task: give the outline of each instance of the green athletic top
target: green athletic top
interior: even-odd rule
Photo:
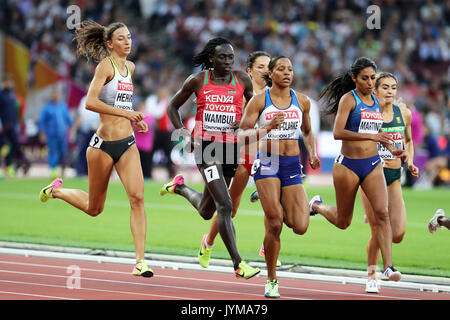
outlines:
[[[392,121],[388,123],[383,121],[382,131],[388,133],[391,139],[394,140],[393,145],[393,149],[404,149],[404,145],[405,125],[400,108],[397,105],[393,105],[393,113],[394,113]],[[390,160],[397,158],[391,154],[388,149],[384,147],[381,143],[378,143],[378,150],[380,157],[384,160]]]

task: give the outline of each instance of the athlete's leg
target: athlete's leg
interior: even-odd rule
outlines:
[[[329,206],[322,203],[318,203],[314,204],[313,208],[316,213],[320,213],[322,215],[329,221],[337,227],[341,229],[346,229],[350,224],[352,219],[355,199],[359,185],[359,177],[352,171],[343,165],[336,162],[333,167],[333,180],[335,191],[336,202],[337,206]]]
[[[308,200],[303,184],[296,184],[294,185],[286,186],[282,188],[281,195],[281,203],[284,210],[284,221],[288,227],[292,228],[295,233],[301,235],[305,233],[309,225],[310,216],[309,211]]]
[[[232,200],[232,208],[233,206],[232,214],[232,218],[234,218],[238,209],[243,192],[247,184],[249,179],[249,175],[247,170],[243,165],[239,165],[237,169],[234,177],[232,181],[229,189],[229,193]],[[217,215],[214,217],[210,227],[206,241],[208,245],[213,245],[216,237],[218,233],[217,220]]]
[[[102,212],[104,207],[104,203],[106,198],[108,184],[113,166],[113,161],[111,157],[100,149],[92,148],[88,148],[87,151],[89,193],[78,189],[54,188],[52,193],[53,197],[63,200],[91,216],[96,216]]]
[[[376,238],[381,251],[384,265],[384,268],[392,264],[392,232],[388,210],[388,201],[386,185],[381,163],[362,181],[361,186],[369,201],[374,213],[374,222]]]
[[[229,253],[234,265],[234,268],[237,269],[239,264],[242,260],[239,254],[236,243],[236,238],[234,224],[232,218],[232,201],[228,189],[228,185],[232,178],[223,176],[223,172],[222,165],[218,164],[202,165],[200,171],[205,182],[207,188],[205,188],[204,197],[208,197],[207,202],[211,198],[217,211],[217,225],[219,233]],[[201,210],[204,199],[202,198],[200,209]],[[204,212],[201,212],[202,216],[203,216]]]
[[[134,145],[129,148],[121,157],[115,166],[117,172],[123,184],[129,199],[131,209],[130,218],[130,226],[133,237],[137,261],[144,259],[146,239],[146,232],[147,220],[144,202],[144,181],[140,161],[140,156],[137,147]]]
[[[369,225],[371,229],[371,236],[367,245],[366,250],[367,254],[368,276],[368,280],[376,279],[376,272],[379,259],[379,247],[378,242],[376,236],[375,223],[375,219],[373,211],[369,201],[361,187],[359,190],[361,200]]]
[[[276,178],[265,178],[263,179],[256,180],[256,186],[259,194],[262,207],[265,215],[264,219],[265,227],[264,250],[266,263],[268,272],[268,279],[272,280],[276,279],[276,265],[281,245],[280,239],[283,223],[283,209],[280,200],[281,195],[280,180]]]
[[[400,180],[397,180],[387,187],[388,197],[388,210],[391,224],[392,232],[392,243],[399,243],[402,241],[406,231],[406,210],[402,192],[401,184]]]
[[[177,185],[174,190],[174,193],[178,194],[182,196],[188,200],[194,207],[202,217],[203,219],[207,220],[211,219],[213,215],[216,210],[216,207],[213,199],[209,191],[205,180],[205,184],[203,193],[196,190],[190,187],[185,184]]]

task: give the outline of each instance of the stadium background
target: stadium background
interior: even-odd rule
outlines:
[[[94,72],[95,64],[75,56],[75,44],[72,40],[74,31],[67,28],[68,7],[73,4],[80,8],[81,20],[91,19],[105,26],[114,21],[122,21],[129,27],[133,38],[133,47],[129,58],[137,65],[133,79],[135,92],[134,105],[149,104],[165,88],[170,97],[178,90],[187,75],[195,71],[191,59],[210,38],[218,35],[227,37],[234,43],[236,51],[235,69],[244,69],[248,53],[257,50],[265,50],[274,56],[282,54],[291,58],[295,73],[294,88],[308,95],[314,103],[313,123],[323,167],[317,172],[310,172],[311,177],[325,177],[323,181],[330,183],[329,174],[333,159],[340,145],[332,140],[332,118],[320,114],[324,107],[317,100],[321,88],[337,74],[346,70],[357,57],[366,56],[375,60],[380,70],[392,72],[398,77],[400,85],[398,95],[407,106],[418,111],[420,126],[412,132],[416,150],[416,162],[423,173],[423,179],[415,183],[415,189],[430,188],[432,183],[425,171],[427,161],[436,156],[448,156],[450,131],[450,53],[449,49],[450,29],[450,1],[388,1],[342,0],[330,1],[282,0],[278,1],[236,0],[178,1],[140,0],[110,1],[6,0],[0,3],[1,32],[0,37],[0,75],[12,74],[15,83],[21,142],[27,156],[35,167],[46,168],[46,145],[39,142],[36,122],[41,108],[49,98],[52,88],[58,87],[74,118]],[[381,29],[368,29],[366,24],[370,14],[365,10],[374,3],[381,9]],[[425,213],[424,221],[434,212],[436,205],[450,209],[448,198],[443,197]],[[183,119],[191,118],[195,111],[194,100],[182,107]],[[440,183],[443,190],[450,180],[447,167],[441,170]],[[69,141],[71,166],[76,160],[76,143]],[[6,145],[2,150],[3,157],[7,151]],[[3,185],[10,178],[6,175]]]

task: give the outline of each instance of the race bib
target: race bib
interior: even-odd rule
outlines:
[[[260,159],[255,159],[255,161],[253,163],[251,170],[251,174],[254,175],[260,166]]]
[[[208,183],[209,183],[214,180],[216,180],[220,178],[218,170],[216,165],[212,166],[211,166],[205,169],[204,168],[204,172],[207,182]]]
[[[361,111],[361,119],[358,131],[359,133],[363,133],[376,134],[378,133],[383,124],[383,118],[381,113],[380,112],[368,111]]]
[[[281,140],[288,139],[298,139],[300,131],[301,120],[298,110],[288,110],[283,112],[285,117],[283,123],[279,125],[279,127],[270,131],[264,138],[265,139]],[[265,114],[265,121],[270,122],[275,114],[279,113],[281,111],[276,111],[274,112],[269,112]]]
[[[387,132],[390,137],[393,141],[392,145],[394,150],[398,149],[403,150],[404,148],[403,136],[402,132],[398,131],[396,132]],[[385,146],[380,143],[377,143],[378,148],[378,152],[381,158],[381,159],[386,160],[396,159],[397,158],[393,155],[391,153]],[[382,130],[385,131],[385,129]]]
[[[114,106],[125,110],[132,111],[133,111],[132,103],[133,93],[133,84],[131,83],[124,82],[118,81],[117,93],[116,94],[114,102]]]
[[[203,113],[203,129],[206,131],[231,132],[231,124],[236,121],[236,106],[232,103],[234,103],[234,95],[206,95],[206,104]]]
[[[101,138],[96,134],[94,134],[91,139],[89,145],[91,147],[96,148],[100,148],[103,142],[103,139]]]

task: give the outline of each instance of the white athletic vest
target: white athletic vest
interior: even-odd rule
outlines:
[[[109,58],[113,66],[114,70],[114,77],[108,82],[104,85],[100,93],[99,98],[101,101],[108,105],[130,111],[133,111],[132,103],[133,93],[133,85],[130,73],[127,66],[127,76],[122,76],[113,60]]]
[[[299,139],[301,133],[302,115],[302,110],[299,104],[294,90],[290,88],[291,100],[291,104],[288,108],[282,109],[279,108],[274,105],[271,99],[269,89],[265,90],[265,105],[264,109],[260,115],[257,123],[260,128],[271,122],[273,116],[277,113],[283,112],[285,116],[284,122],[277,128],[272,130],[261,139],[263,140],[295,140]]]

